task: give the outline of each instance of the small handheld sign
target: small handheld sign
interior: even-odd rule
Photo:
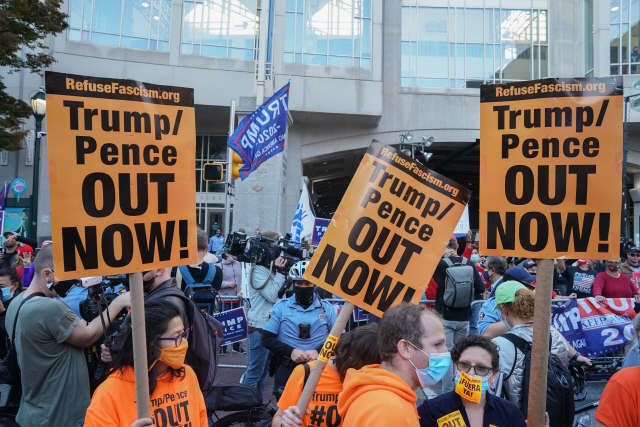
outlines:
[[[460,372],[460,378],[456,386],[455,392],[463,398],[470,401],[478,403],[481,399],[482,395],[482,379],[477,377],[472,377],[464,372]]]
[[[25,193],[27,189],[27,185],[26,181],[22,178],[16,178],[11,182],[10,187],[11,191],[17,196],[17,200],[19,203],[20,197],[21,195]]]

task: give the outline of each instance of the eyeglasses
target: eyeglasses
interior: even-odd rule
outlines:
[[[473,365],[467,362],[462,361],[458,361],[456,364],[458,370],[467,373],[471,372],[470,371],[472,367],[476,375],[483,377],[488,375],[494,369],[483,365]]]
[[[628,254],[629,257],[640,257],[640,253],[635,253],[633,254]]]
[[[172,340],[176,343],[175,344],[176,347],[180,346],[183,341],[184,340],[188,340],[189,336],[190,328],[184,328],[183,332],[177,336],[176,337],[166,338],[158,338],[158,340]]]

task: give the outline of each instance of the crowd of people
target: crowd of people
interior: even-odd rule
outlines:
[[[278,410],[270,424],[274,427],[307,426],[439,426],[446,425],[489,426],[526,426],[528,363],[533,335],[533,316],[535,308],[536,260],[481,255],[471,232],[461,241],[452,237],[428,285],[425,299],[434,301],[433,307],[406,303],[388,309],[380,320],[371,315],[369,325],[355,327],[343,334],[319,381],[307,410],[301,412],[296,405],[325,341],[337,318],[336,306],[325,300],[332,296],[305,279],[306,259],[294,263],[280,256],[270,265],[252,265],[247,284],[238,257],[229,253],[220,228],[211,236],[199,228],[197,232],[198,257],[194,264],[144,271],[146,342],[151,418],[137,419],[132,332],[129,317],[130,297],[127,291],[114,296],[101,315],[88,321],[80,317],[79,302],[87,298],[87,290],[79,280],[57,281],[54,275],[52,242],[46,241],[33,258],[36,242],[5,233],[5,251],[0,262],[0,335],[0,356],[6,360],[14,353],[22,373],[20,386],[11,388],[11,399],[19,408],[15,421],[22,426],[183,426],[208,426],[207,403],[218,359],[230,351],[248,355],[244,384],[255,387],[263,400],[276,399]],[[558,298],[589,298],[604,304],[607,298],[635,298],[637,313],[640,309],[637,285],[640,273],[640,248],[626,243],[624,258],[613,260],[555,260],[554,295]],[[596,426],[618,427],[640,425],[640,355],[637,338],[624,361],[624,373],[614,375],[605,389],[596,417]],[[248,328],[246,349],[237,342],[227,348],[219,345],[224,326],[201,312],[225,311],[242,306],[244,298],[251,302],[245,308]],[[548,352],[561,369],[573,360],[588,365],[592,362],[575,350],[552,325]],[[416,390],[430,388],[441,384],[441,394],[417,405]],[[275,246],[281,234],[256,229],[254,235]],[[273,391],[264,392],[267,375],[275,377]],[[92,354],[98,356],[99,370],[87,365]],[[640,338],[640,316],[635,317],[633,327]],[[557,416],[552,416],[547,425],[562,426]],[[456,285],[455,296],[449,290]]]

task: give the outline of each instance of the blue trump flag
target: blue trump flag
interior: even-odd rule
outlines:
[[[242,181],[266,160],[284,149],[288,107],[289,89],[290,83],[288,83],[242,121],[228,140],[228,146],[242,158],[244,164],[240,169],[240,177]]]

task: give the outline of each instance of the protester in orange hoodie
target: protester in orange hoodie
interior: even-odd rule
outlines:
[[[307,367],[300,365],[294,369],[278,402],[279,409],[273,419],[272,427],[308,426],[312,425],[322,427],[339,427],[342,421],[337,409],[337,398],[342,389],[344,379],[349,369],[359,369],[366,365],[381,362],[377,344],[378,325],[374,323],[359,327],[341,336],[334,351],[333,355],[324,369],[306,411],[306,415],[302,417],[301,412],[296,405],[315,361],[309,362]]]
[[[387,310],[379,324],[378,345],[382,362],[378,365],[367,366],[358,371],[351,369],[347,373],[338,402],[338,412],[343,417],[342,427],[358,427],[367,426],[420,427],[415,402],[417,397],[414,391],[417,387],[430,387],[440,381],[450,366],[451,358],[446,349],[444,330],[438,316],[426,307],[408,303],[404,303]]]
[[[208,423],[205,403],[194,371],[184,363],[188,342],[189,329],[184,328],[179,309],[168,299],[156,299],[145,304],[145,320],[147,344],[147,358],[149,369],[149,390],[152,418],[137,419],[136,399],[132,336],[130,326],[125,321],[125,330],[116,336],[117,340],[113,354],[113,369],[107,380],[97,388],[86,414],[84,427],[148,427],[157,426],[198,427],[208,427]]]

